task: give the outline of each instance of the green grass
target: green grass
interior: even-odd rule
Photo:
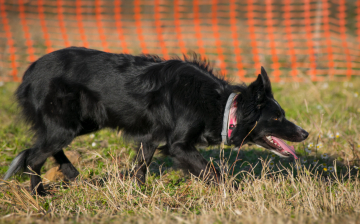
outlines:
[[[78,138],[64,150],[77,151],[82,157],[77,167],[81,174],[79,180],[68,185],[60,182],[51,183],[46,186],[53,192],[53,196],[37,197],[28,194],[29,179],[27,175],[18,175],[0,188],[0,222],[52,222],[56,221],[71,222],[97,222],[206,223],[277,223],[284,222],[291,223],[356,222],[360,216],[360,186],[356,167],[360,166],[360,79],[355,79],[345,83],[299,83],[273,84],[274,96],[286,112],[286,116],[310,133],[309,138],[302,143],[293,144],[298,155],[304,163],[295,164],[293,159],[282,159],[257,146],[245,146],[239,151],[229,148],[212,147],[199,149],[207,160],[211,161],[224,172],[225,178],[239,182],[239,191],[230,187],[230,181],[220,186],[207,185],[203,181],[175,169],[172,160],[157,154],[149,168],[151,172],[144,187],[138,188],[125,173],[133,168],[130,158],[134,156],[132,141],[124,141],[120,133],[104,129],[93,136],[87,135]],[[0,89],[0,176],[4,175],[13,158],[21,151],[31,146],[31,134],[25,124],[17,118],[18,112],[13,96],[17,83],[6,83]],[[43,169],[43,173],[55,166],[53,160],[49,159]],[[237,154],[240,160],[234,165]],[[330,167],[334,167],[334,172],[329,172]],[[328,158],[322,158],[326,152]],[[304,149],[310,148],[310,153]]]

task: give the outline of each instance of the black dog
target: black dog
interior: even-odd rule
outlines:
[[[186,170],[197,176],[206,170],[210,170],[210,176],[215,177],[217,171],[209,168],[209,164],[194,147],[198,144],[216,145],[224,141],[228,144],[233,144],[238,147],[242,144],[251,143],[260,145],[282,156],[288,157],[291,153],[296,157],[293,147],[286,145],[281,139],[296,142],[306,139],[308,135],[306,131],[287,120],[283,110],[273,97],[270,81],[264,69],[255,81],[248,86],[242,85],[233,85],[214,75],[208,63],[197,58],[164,60],[156,56],[149,55],[137,56],[121,54],[114,54],[82,48],[71,47],[53,52],[44,56],[32,64],[24,74],[23,81],[15,93],[25,118],[32,126],[36,140],[33,147],[21,152],[13,161],[4,179],[8,178],[16,172],[29,167],[40,176],[40,170],[48,157],[53,156],[60,165],[60,169],[69,180],[76,178],[79,173],[64,154],[63,147],[69,145],[75,137],[105,128],[121,129],[142,145],[143,152],[137,158],[137,172],[136,176],[140,183],[145,182],[146,164],[149,164],[160,142],[166,142],[166,145],[159,148],[165,155],[173,157]],[[46,193],[41,183],[41,178],[37,175],[31,175],[31,189],[42,195]]]

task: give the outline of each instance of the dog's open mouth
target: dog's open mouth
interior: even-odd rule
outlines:
[[[272,148],[275,153],[285,157],[289,157],[290,154],[292,154],[296,160],[298,158],[295,153],[294,147],[288,145],[282,140],[273,136],[267,136],[265,137],[264,138],[265,142]]]

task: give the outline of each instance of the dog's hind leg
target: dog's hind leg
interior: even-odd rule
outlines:
[[[45,162],[48,155],[40,152],[41,150],[35,146],[33,148],[27,149],[18,154],[17,156],[12,162],[4,178],[4,180],[6,180],[10,177],[17,172],[21,170],[31,173],[31,187],[32,193],[36,193],[43,196],[47,194],[41,182],[40,172],[41,168]]]
[[[37,194],[41,196],[43,196],[47,195],[47,194],[41,181],[42,181],[40,174],[40,171],[46,160],[49,155],[43,154],[39,154],[40,149],[38,148],[33,148],[30,152],[30,154],[26,162],[26,165],[27,169],[30,168],[31,177],[30,178],[31,193],[33,194]]]
[[[34,146],[33,148],[27,149],[18,154],[16,158],[12,162],[4,178],[5,181],[7,179],[17,172],[21,170],[31,173],[31,187],[32,193],[44,196],[46,192],[41,182],[40,172],[41,168],[49,155],[49,153],[42,153],[38,147]]]
[[[56,159],[56,161],[60,166],[59,170],[64,174],[67,179],[71,181],[75,179],[79,174],[78,170],[77,170],[65,155],[63,150],[61,150],[52,156]]]
[[[46,195],[46,192],[41,182],[40,172],[43,165],[48,157],[56,155],[56,158],[60,160],[60,165],[67,164],[65,167],[72,167],[67,162],[62,155],[62,151],[63,147],[69,145],[76,136],[74,132],[64,129],[59,126],[52,126],[52,128],[44,129],[46,128],[41,129],[37,134],[38,138],[33,148],[29,151],[28,156],[25,163],[25,167],[29,167],[33,174],[32,174],[30,179],[31,185],[31,189],[32,193],[37,193],[40,195]]]
[[[148,165],[149,166],[157,147],[157,145],[152,143],[143,142],[141,144],[136,157],[135,158],[136,165],[135,170],[135,176],[139,185],[141,185],[145,183],[145,179],[147,170]]]

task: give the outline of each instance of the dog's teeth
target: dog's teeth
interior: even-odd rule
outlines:
[[[272,142],[272,137],[270,136],[266,136],[267,139]]]

